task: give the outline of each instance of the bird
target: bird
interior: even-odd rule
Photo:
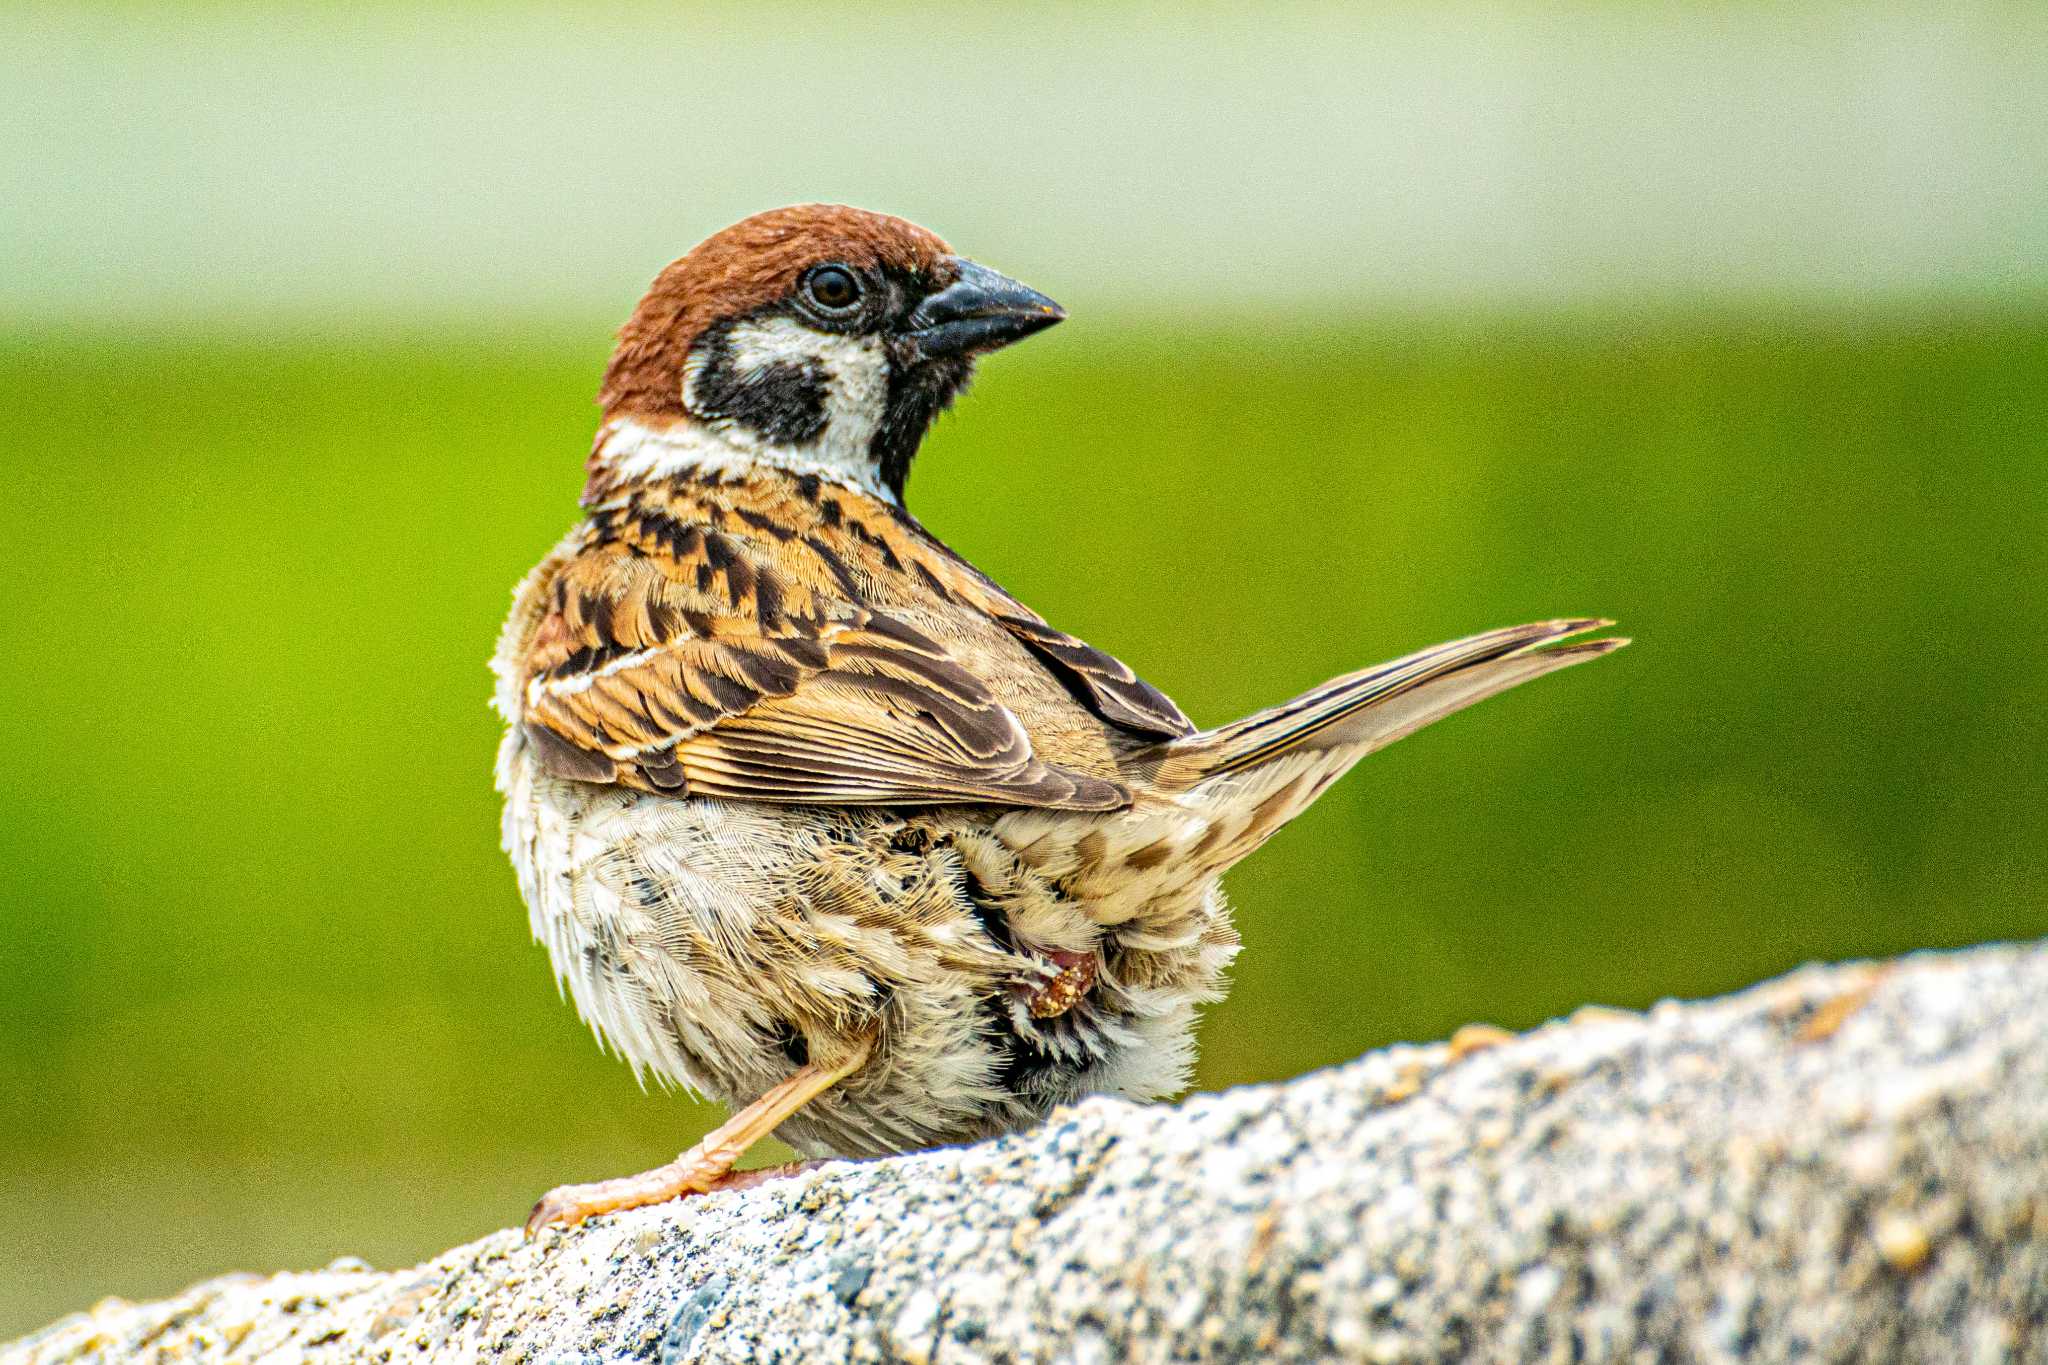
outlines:
[[[1059,305],[903,219],[843,205],[806,204],[759,213],[713,235],[660,271],[622,329],[604,374],[579,523],[519,584],[493,658],[503,838],[537,937],[582,1018],[637,1071],[725,1104],[732,1116],[673,1162],[642,1174],[553,1189],[534,1208],[527,1231],[751,1181],[734,1162],[771,1132],[809,1160],[879,1156],[1017,1131],[1091,1092],[1157,1100],[1187,1086],[1200,1007],[1220,999],[1238,941],[1220,879],[1366,754],[1485,697],[1620,648],[1600,618],[1556,619],[1485,632],[1340,677],[1262,712],[1206,731],[1118,659],[1053,626],[928,531],[904,505],[909,468],[929,428],[965,389],[978,359],[1062,321]]]

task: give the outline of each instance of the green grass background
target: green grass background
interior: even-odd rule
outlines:
[[[1191,329],[1169,319],[1079,320],[987,365],[981,385],[927,445],[911,500],[926,522],[1058,624],[1122,656],[1208,724],[1276,700],[1334,673],[1468,631],[1564,612],[1618,616],[1635,648],[1485,705],[1373,758],[1232,878],[1245,945],[1232,996],[1205,1020],[1201,1087],[1277,1079],[1479,1018],[1522,1028],[1591,1000],[1625,1006],[1728,989],[1800,962],[2048,933],[2048,591],[2048,309],[1536,319],[1445,324]],[[9,929],[0,994],[0,1337],[107,1293],[154,1295],[216,1270],[316,1264],[346,1252],[398,1264],[516,1220],[546,1185],[639,1169],[690,1143],[715,1117],[677,1096],[641,1092],[557,998],[496,842],[485,663],[512,584],[572,520],[603,336],[444,335],[354,344],[306,334],[240,342],[21,335],[0,343],[0,475],[8,660],[0,676],[0,897]]]

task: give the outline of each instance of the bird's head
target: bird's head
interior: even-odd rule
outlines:
[[[586,501],[601,497],[621,483],[696,466],[727,472],[769,466],[816,474],[900,500],[910,463],[931,423],[965,387],[976,357],[1057,323],[1065,315],[1050,299],[986,267],[954,255],[939,237],[901,219],[842,206],[803,205],[757,214],[710,237],[661,272],[622,330],[598,398],[604,410]]]

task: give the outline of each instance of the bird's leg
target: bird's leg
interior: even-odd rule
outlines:
[[[687,1195],[751,1184],[752,1180],[735,1181],[730,1173],[735,1162],[751,1146],[808,1103],[864,1063],[873,1047],[870,1039],[843,1061],[831,1066],[810,1063],[731,1116],[696,1145],[666,1165],[635,1175],[593,1183],[561,1186],[547,1193],[535,1206],[525,1226],[529,1237],[551,1223],[570,1228],[597,1214],[657,1203]],[[793,1173],[779,1168],[774,1174]]]

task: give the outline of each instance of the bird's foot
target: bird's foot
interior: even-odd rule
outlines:
[[[549,1191],[535,1205],[524,1227],[529,1239],[549,1224],[571,1229],[592,1216],[719,1190],[732,1176],[729,1157],[721,1164],[702,1151],[701,1144],[661,1167],[633,1175],[591,1183],[565,1185]]]
[[[694,1168],[683,1159],[637,1175],[593,1183],[562,1186],[550,1191],[537,1203],[525,1226],[529,1238],[548,1225],[572,1228],[592,1216],[705,1193],[731,1193],[802,1173],[824,1164],[826,1159],[799,1160],[749,1170],[712,1173],[708,1163]]]
[[[808,1064],[733,1115],[700,1142],[668,1164],[637,1175],[552,1190],[536,1204],[525,1225],[528,1238],[552,1223],[572,1228],[593,1215],[659,1203],[689,1195],[738,1188],[793,1171],[791,1167],[734,1175],[732,1168],[741,1155],[809,1101],[858,1068],[868,1057],[874,1040],[868,1038],[835,1065]]]

